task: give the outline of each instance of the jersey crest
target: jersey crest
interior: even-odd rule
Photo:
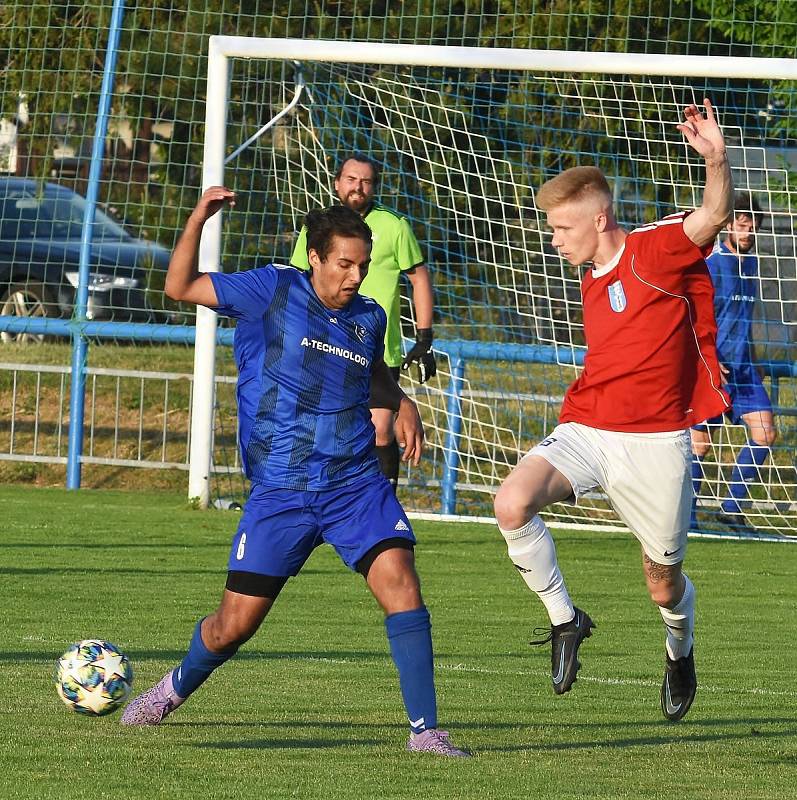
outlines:
[[[619,313],[623,312],[627,305],[626,295],[621,281],[618,280],[608,286],[608,294],[611,308],[614,312]]]
[[[354,331],[357,337],[361,343],[365,343],[367,332],[366,328],[360,324],[355,322],[353,328],[354,326]]]

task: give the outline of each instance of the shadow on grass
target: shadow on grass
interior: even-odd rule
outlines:
[[[615,722],[577,723],[563,723],[557,727],[573,730],[604,730],[638,728],[651,728],[673,732],[696,732],[700,737],[707,734],[698,732],[700,728],[709,727],[745,726],[744,736],[754,737],[774,735],[776,732],[762,731],[758,726],[785,725],[797,725],[797,717],[785,718],[768,718],[698,720],[692,723],[678,725],[661,720],[650,720],[638,722],[619,721]],[[192,727],[233,727],[322,728],[392,728],[404,730],[406,726],[400,723],[369,723],[327,720],[323,719],[279,720],[259,720],[235,722],[206,721],[202,722],[174,721],[170,719],[169,725]],[[544,723],[533,726],[525,726],[514,723],[470,724],[465,722],[445,722],[445,728],[463,734],[476,731],[505,730],[523,731],[525,727],[541,731],[549,726]],[[658,737],[648,736],[635,741],[652,741]],[[796,732],[796,731],[778,731],[777,735],[789,735]],[[593,744],[583,743],[576,746],[597,746]],[[672,742],[671,737],[661,741]],[[538,747],[538,745],[529,745],[526,747]],[[514,746],[508,749],[522,749]],[[502,749],[498,747],[486,749]],[[606,745],[605,741],[599,744]]]
[[[728,719],[696,720],[690,723],[673,724],[663,720],[640,723],[627,723],[565,724],[560,727],[589,729],[641,727],[656,728],[662,731],[661,735],[629,736],[618,739],[605,738],[573,742],[534,742],[525,744],[480,747],[479,752],[507,753],[528,750],[547,752],[561,752],[596,749],[618,749],[670,745],[676,742],[681,745],[716,742],[744,741],[754,737],[758,739],[776,739],[797,735],[797,718],[783,718],[751,719],[738,718]],[[784,725],[793,726],[787,729],[765,730],[751,726]],[[708,732],[701,729],[706,727],[741,728],[724,732]]]
[[[155,575],[164,577],[174,575],[211,575],[218,576],[222,582],[226,579],[227,571],[224,566],[213,569],[203,569],[193,568],[189,569],[125,567],[88,567],[55,566],[51,567],[0,567],[0,575],[24,575],[70,575],[74,574],[129,575]],[[307,576],[317,574],[329,574],[320,570],[306,569],[301,571],[301,576]]]
[[[378,746],[386,744],[386,740],[378,739],[353,740],[347,739],[305,739],[258,739],[258,740],[214,742],[192,744],[191,746],[200,749],[237,750],[265,750],[288,749],[292,750],[309,749],[335,749],[343,747]]]
[[[163,577],[181,575],[217,575],[223,581],[226,577],[226,570],[210,569],[169,569],[132,567],[128,568],[120,567],[116,568],[100,567],[96,568],[90,567],[70,567],[60,566],[56,567],[27,568],[19,567],[6,567],[0,568],[0,575],[15,576],[54,575],[155,575]]]
[[[260,728],[271,727],[281,729],[289,729],[293,728],[304,729],[318,728],[323,729],[360,729],[378,731],[394,730],[399,731],[407,731],[407,725],[400,723],[380,723],[352,722],[320,719],[284,720],[262,720],[227,722],[211,721],[176,721],[171,717],[167,724],[171,727],[183,727],[187,729],[198,728]]]
[[[663,732],[659,735],[626,736],[620,739],[596,738],[578,742],[534,742],[500,746],[479,746],[474,748],[476,754],[507,753],[527,751],[550,752],[562,752],[599,749],[610,750],[640,747],[657,747],[671,745],[675,742],[684,745],[745,740],[751,737],[771,739],[797,735],[797,726],[787,729],[771,730],[751,729],[750,726],[794,724],[797,720],[791,719],[753,719],[701,721],[690,726],[655,721],[630,724],[636,726],[655,727]],[[223,742],[193,743],[188,746],[204,749],[237,750],[256,749],[288,749],[375,746],[387,744],[390,739],[336,739],[258,738]],[[195,728],[244,728],[261,729],[266,726],[284,729],[296,728],[330,730],[344,729],[384,731],[405,729],[404,725],[387,723],[383,724],[316,720],[301,720],[291,721],[224,722],[195,722],[169,723],[189,730]],[[587,729],[628,728],[629,722],[568,725],[562,727]],[[740,726],[744,729],[721,732],[700,731],[704,726]],[[458,732],[458,738],[467,741],[470,728],[466,725],[447,726]],[[520,730],[516,724],[477,726],[483,728],[502,728]]]
[[[108,551],[112,546],[114,553],[130,549],[147,549],[167,551],[186,551],[211,550],[215,551],[224,546],[228,546],[228,542],[220,541],[216,543],[196,544],[187,545],[166,540],[162,542],[142,543],[118,542],[114,540],[111,544],[108,540],[95,543],[81,541],[77,538],[64,542],[49,542],[45,543],[4,541],[0,543],[0,549],[40,549],[54,552],[68,549],[83,550],[94,549]],[[88,532],[99,537],[103,535],[101,531]]]
[[[325,738],[311,737],[306,739],[292,738],[261,738],[254,739],[190,743],[188,746],[200,749],[237,750],[318,749],[349,748],[383,746],[391,742],[393,737],[367,738]],[[343,730],[363,730],[372,731],[376,734],[392,731],[406,731],[406,725],[395,723],[370,723],[334,721],[319,719],[315,720],[239,722],[184,722],[171,724],[185,728],[186,732],[193,728],[256,728],[271,727],[281,730],[294,729],[326,731]]]

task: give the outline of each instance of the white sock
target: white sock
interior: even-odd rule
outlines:
[[[683,596],[677,605],[672,609],[659,607],[667,631],[666,640],[666,647],[669,657],[674,660],[688,656],[693,645],[694,633],[695,588],[689,578],[684,573],[685,587]]]
[[[537,594],[545,606],[552,625],[557,625],[569,622],[574,618],[575,612],[557,563],[554,542],[546,526],[539,516],[535,516],[524,526],[516,530],[505,530],[499,527],[507,543],[509,556],[529,588]]]

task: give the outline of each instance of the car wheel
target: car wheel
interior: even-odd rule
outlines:
[[[58,306],[51,290],[43,284],[39,283],[20,284],[16,283],[3,288],[0,297],[0,314],[11,316],[35,318],[36,317],[58,317]],[[0,335],[1,342],[35,343],[42,342],[45,338],[44,334],[23,332],[17,333],[2,331]]]

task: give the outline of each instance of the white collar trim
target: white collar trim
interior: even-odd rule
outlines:
[[[617,265],[624,252],[625,246],[625,240],[621,247],[608,263],[599,268],[592,267],[592,278],[599,278],[611,272]]]

